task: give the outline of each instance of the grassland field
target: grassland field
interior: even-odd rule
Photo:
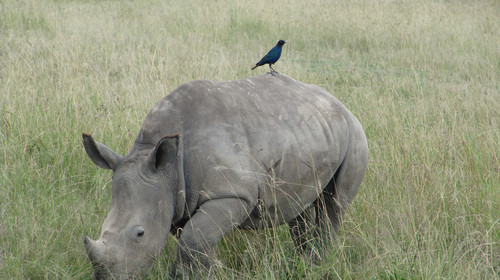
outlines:
[[[325,88],[346,105],[361,121],[369,141],[370,155],[368,170],[358,195],[349,209],[334,246],[319,265],[310,265],[307,259],[296,252],[286,227],[254,232],[237,231],[221,241],[217,248],[220,262],[215,279],[500,279],[500,1],[376,0],[355,1],[299,0],[279,1],[263,0],[247,1],[71,0],[0,0],[0,279],[89,279],[93,271],[83,246],[83,235],[97,238],[110,206],[111,173],[95,167],[87,157],[81,144],[81,132],[87,132],[122,155],[128,153],[144,118],[154,104],[180,85],[193,79],[232,80],[268,72],[267,66],[249,70],[279,39],[287,40],[281,60],[273,66],[278,71],[298,80]],[[151,273],[150,279],[167,278],[176,243],[172,239]]]

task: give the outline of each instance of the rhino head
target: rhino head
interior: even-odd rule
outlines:
[[[183,180],[179,173],[180,159],[178,135],[165,137],[160,140],[154,148],[138,150],[125,157],[119,155],[105,145],[95,142],[90,135],[83,134],[83,143],[86,151],[91,160],[99,167],[113,170],[111,210],[102,226],[101,237],[95,241],[85,236],[84,243],[88,256],[94,267],[94,279],[127,279],[139,277],[150,269],[155,259],[164,248],[171,225],[177,209],[183,209],[183,200],[173,196],[183,192],[178,189],[183,186],[178,182]]]

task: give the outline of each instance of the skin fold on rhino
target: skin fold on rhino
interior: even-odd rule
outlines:
[[[176,254],[176,271],[208,269],[215,263],[214,247],[223,236],[236,228],[255,229],[287,223],[298,249],[306,251],[318,245],[321,251],[333,238],[345,211],[357,193],[366,169],[368,158],[367,140],[359,122],[345,106],[323,89],[299,82],[283,74],[268,73],[246,79],[224,82],[197,80],[182,85],[155,105],[144,120],[135,143],[128,155],[122,157],[105,145],[95,142],[90,135],[83,133],[83,144],[90,159],[98,166],[113,171],[111,209],[103,224],[100,238],[96,242],[85,236],[84,245],[95,270],[94,279],[122,279],[139,278],[149,271],[155,259],[164,249],[169,232],[178,233],[179,245]]]

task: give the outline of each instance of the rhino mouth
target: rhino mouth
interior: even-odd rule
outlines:
[[[111,279],[115,280],[116,279],[122,280],[129,279],[141,279],[143,278],[141,273],[137,271],[128,271],[128,269],[122,269],[113,262],[106,261],[106,253],[105,242],[98,240],[93,240],[86,236],[84,238],[84,245],[87,252],[87,255],[92,264],[94,271],[92,278],[98,280]]]

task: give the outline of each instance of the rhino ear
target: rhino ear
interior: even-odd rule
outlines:
[[[114,171],[121,162],[123,157],[114,152],[113,150],[104,145],[94,141],[91,135],[84,133],[82,133],[84,147],[89,157],[94,163],[96,165],[102,168],[107,169],[111,169]]]
[[[163,169],[175,163],[177,158],[180,136],[177,134],[170,136],[166,136],[160,139],[153,150],[151,151],[146,160],[148,167],[152,170],[156,170]]]

